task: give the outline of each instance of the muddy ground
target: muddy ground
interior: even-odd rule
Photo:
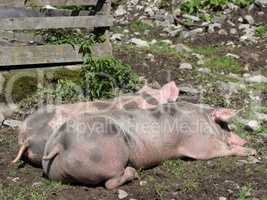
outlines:
[[[180,86],[189,86],[203,92],[193,94],[189,92],[182,93],[180,99],[198,103],[206,103],[210,105],[223,106],[239,109],[246,105],[252,105],[248,108],[255,107],[249,95],[253,93],[260,95],[261,103],[256,106],[263,113],[267,113],[267,84],[249,84],[242,82],[246,86],[227,97],[228,92],[217,81],[240,83],[233,73],[240,77],[245,73],[267,75],[266,63],[267,57],[267,38],[261,38],[257,44],[248,44],[239,42],[238,38],[229,36],[219,36],[215,34],[205,34],[192,41],[179,41],[186,44],[196,53],[204,55],[207,61],[204,66],[210,69],[210,73],[201,73],[195,57],[190,53],[177,53],[165,46],[155,46],[155,48],[138,49],[130,45],[114,44],[114,56],[133,66],[134,70],[151,82],[156,81],[162,84],[172,79]],[[140,178],[119,188],[129,193],[125,199],[145,200],[150,199],[177,199],[181,200],[194,199],[218,199],[238,199],[242,200],[249,199],[267,199],[267,131],[266,122],[261,124],[261,129],[254,131],[246,131],[243,126],[236,126],[236,132],[249,141],[248,145],[257,149],[259,155],[249,158],[233,157],[221,158],[208,161],[177,160],[173,161],[167,161],[152,169],[139,171]],[[42,177],[42,170],[21,163],[15,166],[10,164],[18,149],[16,131],[3,126],[0,130],[0,199],[6,200],[39,199],[81,200],[88,199],[88,200],[99,199],[107,200],[118,199],[118,190],[107,191],[102,185],[94,188],[79,186],[72,186],[51,182]],[[181,70],[178,65],[182,62],[192,62],[193,70]],[[221,60],[228,52],[239,56],[238,60]],[[249,119],[248,112],[242,112],[242,117]],[[224,45],[230,41],[236,45]]]

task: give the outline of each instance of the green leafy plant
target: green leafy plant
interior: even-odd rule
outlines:
[[[193,14],[197,14],[201,11],[199,10],[205,10],[216,11],[223,10],[226,6],[228,3],[232,3],[242,8],[246,7],[252,4],[256,0],[184,0],[180,6],[182,11],[186,13]]]
[[[90,97],[90,99],[109,98],[116,96],[116,92],[120,92],[124,93],[127,92],[136,91],[138,86],[140,82],[138,75],[132,71],[131,67],[114,58],[107,58],[101,59],[97,58],[87,57],[84,65],[81,72],[82,82],[82,87],[84,91],[86,96]]]
[[[181,10],[187,13],[191,14],[198,13],[201,8],[202,8],[201,1],[199,0],[188,0],[184,1],[181,5]]]
[[[267,37],[267,26],[265,25],[258,25],[256,28],[256,35],[259,37]]]

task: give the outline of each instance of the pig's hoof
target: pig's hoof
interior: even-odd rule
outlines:
[[[135,169],[131,167],[126,167],[126,169],[125,169],[123,174],[119,176],[112,178],[106,181],[105,186],[108,189],[113,189],[118,187],[129,181],[133,180],[138,177],[137,173]]]
[[[242,147],[243,146],[234,146],[232,147],[233,155],[240,156],[253,156],[257,155],[257,153],[255,149]]]

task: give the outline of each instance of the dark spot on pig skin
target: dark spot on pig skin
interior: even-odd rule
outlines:
[[[133,143],[133,138],[124,130],[120,127],[113,123],[112,123],[108,126],[110,127],[109,130],[110,128],[109,134],[114,135],[120,135],[122,138],[123,136],[123,138],[127,145],[129,145]]]
[[[123,106],[124,109],[134,109],[138,108],[138,104],[137,103],[133,101],[133,102],[128,103]]]
[[[164,111],[170,115],[170,116],[174,116],[177,112],[177,109],[173,108],[175,107],[169,106],[165,106],[164,109]]]
[[[111,104],[104,102],[97,102],[93,105],[99,110],[104,110],[110,107],[111,105]]]
[[[120,132],[120,128],[116,126],[116,125],[112,123],[112,124],[109,125],[109,129],[107,130],[109,130],[108,134],[111,135],[115,135],[119,133]]]
[[[159,104],[158,100],[149,94],[145,92],[143,92],[142,95],[144,99],[145,99],[148,104],[153,105],[158,105]]]
[[[71,139],[70,134],[66,131],[68,131],[68,128],[67,123],[64,123],[60,128],[58,132],[58,135],[63,135],[63,136],[60,141],[62,145],[65,150],[69,148],[67,147],[69,147],[71,143]]]
[[[89,153],[90,157],[90,160],[95,163],[98,162],[100,162],[102,159],[102,155],[100,150],[96,147],[92,149],[91,149]]]
[[[152,110],[152,114],[156,119],[160,119],[162,115],[162,112],[159,110]]]

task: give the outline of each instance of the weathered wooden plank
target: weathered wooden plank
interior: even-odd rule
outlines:
[[[96,4],[98,0],[0,0],[0,6],[10,6],[14,7],[33,6],[38,6],[51,5],[58,6],[62,5],[66,6],[79,5],[92,5],[92,6],[96,5]]]
[[[49,64],[72,63],[83,63],[83,57],[81,53],[79,53],[79,48],[77,45],[74,49],[71,45],[53,45],[31,46],[9,47],[0,47],[0,66],[15,66],[28,65]],[[108,40],[105,42],[100,44],[96,44],[96,45],[92,47],[92,52],[93,56],[101,57],[102,56],[107,56],[112,54],[112,48]]]
[[[70,45],[62,45],[58,46],[54,45],[46,45],[42,46],[31,46],[9,47],[4,47],[0,48],[0,66],[23,65],[39,64],[58,63],[64,63],[81,62],[82,60],[82,55],[78,53],[78,49],[72,49],[74,48]]]
[[[30,30],[47,29],[68,28],[80,28],[101,27],[107,27],[112,26],[113,21],[112,16],[106,16],[99,15],[95,16],[87,16],[65,17],[32,17],[10,18],[6,18],[0,19],[0,30]]]

